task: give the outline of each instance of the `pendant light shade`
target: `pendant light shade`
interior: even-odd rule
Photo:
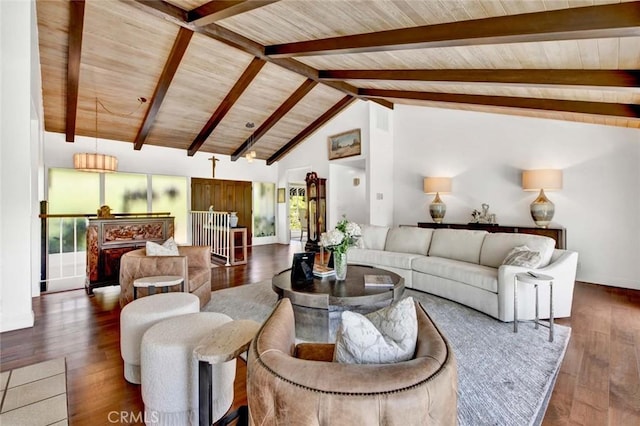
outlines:
[[[73,157],[74,169],[89,172],[102,172],[106,173],[115,172],[117,168],[118,161],[116,157],[109,155],[94,153],[76,153]]]

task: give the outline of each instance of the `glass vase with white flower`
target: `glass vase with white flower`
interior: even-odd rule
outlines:
[[[334,265],[337,280],[345,280],[347,272],[347,249],[356,245],[361,233],[359,225],[348,220],[343,215],[343,219],[336,225],[335,229],[322,233],[320,240],[320,245],[333,253]]]

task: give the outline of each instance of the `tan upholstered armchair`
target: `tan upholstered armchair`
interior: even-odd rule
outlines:
[[[133,281],[138,278],[150,276],[173,275],[184,277],[184,289],[200,298],[200,307],[204,306],[211,299],[211,260],[210,248],[206,246],[178,246],[180,256],[146,256],[146,249],[138,249],[125,253],[121,258],[119,282],[121,289],[119,301],[121,308],[133,300]],[[148,293],[146,288],[139,288],[138,297],[146,296]]]
[[[457,369],[454,356],[447,341],[432,322],[420,304],[416,303],[418,323],[418,338],[414,358],[408,361],[391,364],[354,365],[331,362],[333,351],[333,344],[295,344],[295,329],[293,311],[289,299],[283,298],[251,343],[248,359],[247,395],[250,415],[250,424],[333,425],[345,424],[364,425],[457,425]]]

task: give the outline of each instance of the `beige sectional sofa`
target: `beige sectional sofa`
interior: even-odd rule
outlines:
[[[486,231],[418,228],[414,227],[386,227],[361,224],[362,234],[359,247],[350,248],[347,262],[375,266],[392,271],[404,277],[406,287],[426,292],[455,301],[485,313],[502,321],[513,321],[514,303],[514,277],[516,273],[533,270],[522,266],[502,265],[503,260],[514,247],[526,245],[530,250],[540,252],[542,263],[534,271],[554,277],[554,318],[570,317],[577,264],[578,252],[555,249],[555,241],[547,237],[525,234],[490,233]],[[520,284],[518,288],[518,319],[533,319],[535,315],[535,291],[533,286]],[[540,318],[549,318],[549,286],[540,286]]]

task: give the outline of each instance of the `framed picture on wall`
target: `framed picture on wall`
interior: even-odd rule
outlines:
[[[344,158],[361,154],[361,129],[354,129],[328,137],[328,154],[329,160]]]

